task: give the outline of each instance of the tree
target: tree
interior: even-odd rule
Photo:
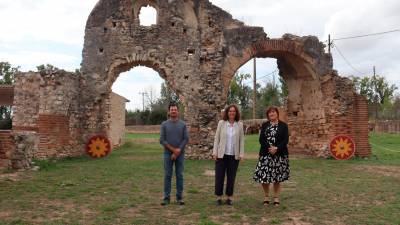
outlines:
[[[372,80],[372,81],[374,88],[375,95],[377,96],[377,101],[375,101],[381,103],[379,104],[384,104],[385,100],[385,99],[389,100],[393,99],[394,95],[394,92],[398,89],[394,84],[390,85],[386,80],[384,77],[376,76],[374,76]]]
[[[264,112],[265,114],[265,107],[272,106],[281,106],[282,104],[282,93],[278,86],[273,84],[273,83],[268,82],[265,87],[260,90],[261,97],[259,101],[259,105],[264,106],[263,114]]]
[[[169,106],[167,105],[171,102],[180,103],[180,100],[178,95],[164,82],[161,85],[161,89],[160,104],[164,105],[165,106]]]
[[[165,110],[165,115],[167,115],[168,105],[173,102],[177,104],[178,105],[180,118],[184,119],[184,113],[185,109],[184,105],[180,99],[178,94],[173,91],[167,84],[168,83],[163,82],[161,85],[161,90],[160,97],[156,104],[155,103],[152,107],[153,110]]]
[[[387,81],[383,76],[376,75],[369,77],[351,77],[356,91],[357,93],[366,97],[370,106],[374,109],[374,115],[376,119],[380,113],[384,118],[389,118],[393,110],[392,105],[394,100],[394,96],[395,92],[398,88],[394,85],[390,85]]]
[[[286,82],[283,78],[284,77],[279,76],[279,81],[281,84],[281,98],[284,99],[289,95],[289,91],[288,86]]]
[[[10,85],[14,83],[14,74],[18,72],[19,71],[19,67],[12,67],[10,63],[6,62],[0,62],[0,84],[6,84]]]
[[[351,77],[352,80],[355,88],[355,91],[359,94],[365,96],[370,103],[376,103],[383,104],[385,100],[386,99],[387,99],[391,100],[394,96],[395,91],[398,89],[394,84],[390,85],[383,76],[375,75],[377,76],[359,78],[361,77]]]
[[[251,75],[250,74],[236,73],[233,78],[230,84],[230,88],[228,92],[228,96],[227,103],[230,104],[235,104],[240,105],[242,111],[249,109],[251,97],[252,97],[252,89],[244,84],[243,81],[251,77]]]
[[[51,71],[59,70],[58,68],[50,64],[46,64],[46,65],[43,64],[38,66],[37,67],[38,72]],[[74,72],[78,72],[77,70]]]
[[[146,92],[148,96],[148,105],[144,111],[139,110],[133,111],[127,111],[126,116],[126,125],[154,125],[159,124],[167,119],[168,105],[172,102],[177,103],[179,108],[180,114],[180,118],[184,119],[184,106],[180,100],[178,95],[164,82],[161,86],[160,98],[156,99],[153,93],[153,89],[150,89],[150,92]]]
[[[400,94],[398,94],[394,97],[393,102],[393,106],[392,104],[393,110],[393,115],[394,119],[399,120],[400,118]]]
[[[0,62],[0,85],[12,85],[14,82],[14,74],[18,72],[19,71],[19,67],[12,67],[11,63],[5,62]],[[0,106],[0,129],[11,129],[12,119],[11,120],[12,114],[12,110],[11,106]]]

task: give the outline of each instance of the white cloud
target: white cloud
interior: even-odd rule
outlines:
[[[273,38],[280,37],[285,33],[290,33],[298,35],[315,35],[322,41],[326,41],[329,33],[333,38],[337,38],[379,32],[396,29],[400,29],[400,3],[396,0],[387,0],[383,1],[375,0],[362,0],[348,1],[344,0],[328,1],[306,0],[299,1],[293,0],[272,1],[268,0],[254,0],[250,2],[235,0],[211,0],[212,3],[230,12],[234,18],[242,20],[250,25],[263,27],[268,36]],[[335,42],[348,61],[358,70],[364,73],[372,73],[372,69],[375,65],[378,71],[390,81],[395,82],[400,78],[400,51],[400,32],[390,34]],[[342,75],[357,74],[342,58],[333,48],[334,68]],[[252,67],[244,66],[240,69],[247,73],[252,73]],[[272,66],[265,71],[274,70]],[[264,71],[261,67],[257,70]]]
[[[160,97],[161,85],[164,80],[160,77],[158,73],[152,69],[142,66],[138,66],[125,73],[121,73],[117,79],[114,83],[112,87],[113,92],[123,96],[131,101],[125,107],[130,110],[142,109],[143,105],[142,106],[143,100],[141,93],[148,93],[148,95],[153,95],[152,98],[155,99]],[[145,96],[145,105],[147,105],[149,100],[150,96]]]
[[[30,70],[36,70],[36,66],[43,64],[51,64],[59,68],[65,69],[66,70],[73,71],[77,68],[74,65],[78,58],[78,57],[65,54],[54,53],[48,52],[40,52],[36,51],[34,52],[21,50],[23,51],[19,51],[8,53],[0,52],[0,61],[7,61],[11,64],[15,66],[20,65],[25,65],[21,68],[23,71]]]
[[[33,0],[2,0],[3,4],[0,8],[0,25],[3,31],[0,37],[0,42],[19,42],[31,39],[43,41],[50,41],[71,44],[78,44],[82,45],[83,41],[83,35],[87,17],[97,0],[74,1],[62,0],[43,0],[39,1]]]
[[[348,3],[346,7],[332,14],[329,20],[326,22],[324,35],[333,34],[332,39],[382,32],[396,29],[400,29],[400,2],[393,0],[388,0],[384,2],[373,0],[366,1],[356,0]],[[395,49],[400,49],[400,32],[396,32],[383,35],[373,36],[368,37],[334,41],[334,45],[338,46],[343,55],[350,63],[354,67],[365,75],[371,75],[373,70],[373,66],[376,66],[378,73],[385,76],[388,80],[394,82],[398,77],[400,73],[400,65],[397,63],[400,59],[400,52]],[[353,70],[342,58],[338,52],[334,48],[333,53],[335,68],[338,69],[340,74],[347,75],[362,75]]]

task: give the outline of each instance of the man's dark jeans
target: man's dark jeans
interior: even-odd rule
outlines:
[[[173,166],[175,163],[176,184],[176,188],[177,190],[176,195],[176,199],[178,200],[182,200],[183,196],[183,186],[184,180],[183,176],[184,168],[184,153],[183,151],[175,161],[171,160],[171,157],[172,153],[168,152],[164,152],[164,199],[170,199],[171,187],[171,182],[173,170]]]

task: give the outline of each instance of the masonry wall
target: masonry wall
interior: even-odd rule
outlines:
[[[33,157],[38,159],[53,158],[59,158],[71,156],[77,156],[84,153],[82,140],[80,134],[80,125],[78,113],[79,101],[79,74],[70,73],[62,70],[44,70],[37,73],[32,72],[16,74],[14,106],[13,131],[34,131],[34,135],[37,139],[37,146]]]
[[[34,153],[37,152],[38,143],[38,139],[36,131],[0,131],[0,169],[15,169],[19,170],[22,169],[27,169],[31,168],[33,164],[32,161],[34,157]]]
[[[111,92],[111,86],[120,73],[139,65],[153,68],[179,96],[185,97],[185,116],[190,134],[190,140],[186,153],[190,158],[210,158],[213,140],[220,110],[225,106],[230,82],[238,68],[254,57],[277,58],[280,74],[288,83],[290,95],[287,102],[288,122],[292,132],[291,139],[291,146],[305,149],[313,155],[325,156],[329,153],[328,149],[329,139],[335,135],[335,118],[352,118],[354,114],[352,86],[348,84],[348,79],[340,78],[333,68],[332,56],[324,51],[325,45],[317,37],[309,36],[299,37],[294,35],[286,34],[277,39],[270,39],[261,27],[251,27],[238,20],[233,19],[231,15],[208,1],[190,1],[178,0],[170,1],[148,0],[135,1],[125,0],[118,1],[100,0],[89,16],[86,27],[83,53],[81,91],[85,93],[81,99],[83,137],[87,139],[91,133],[107,133],[111,122],[109,103],[107,97]],[[157,24],[150,26],[141,26],[139,20],[140,8],[148,5],[153,6],[157,11]]]
[[[96,134],[108,135],[113,127],[113,101],[109,98],[113,83],[121,73],[139,65],[153,68],[178,95],[184,98],[185,116],[190,133],[190,140],[186,153],[190,158],[210,158],[213,140],[220,110],[225,106],[229,87],[229,83],[237,69],[253,57],[271,57],[277,59],[280,75],[287,81],[290,93],[287,103],[287,119],[291,133],[290,146],[301,148],[316,156],[325,156],[329,153],[328,148],[329,140],[337,134],[346,134],[358,138],[356,142],[365,141],[365,133],[358,137],[364,125],[354,120],[360,115],[365,116],[363,103],[355,97],[350,80],[346,78],[341,78],[333,68],[332,56],[324,51],[324,44],[315,37],[309,36],[300,37],[287,34],[278,39],[270,39],[261,27],[250,27],[240,21],[233,19],[231,15],[207,1],[192,1],[176,0],[172,1],[150,0],[133,1],[129,0],[99,0],[88,19],[85,32],[82,67],[82,75],[69,73],[61,70],[49,70],[38,73],[26,73],[16,78],[15,100],[14,109],[15,114],[14,131],[31,131],[37,133],[27,133],[21,141],[37,138],[38,149],[34,154],[39,158],[74,156],[82,154],[84,144],[92,136]],[[157,11],[158,24],[150,26],[141,26],[139,20],[140,8],[148,5],[155,7]],[[122,129],[118,128],[113,139],[117,142]]]
[[[38,126],[39,110],[40,88],[42,79],[39,73],[21,73],[15,75],[14,92],[13,117],[13,130],[38,131]]]
[[[14,151],[15,147],[15,145],[12,134],[12,131],[4,131],[0,130],[0,169],[10,168],[11,164],[11,155]]]

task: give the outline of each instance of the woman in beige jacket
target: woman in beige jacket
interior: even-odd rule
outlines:
[[[231,205],[233,204],[233,193],[236,174],[239,163],[239,161],[243,159],[244,155],[244,138],[243,123],[239,122],[240,118],[240,113],[236,105],[230,105],[225,109],[223,119],[219,121],[217,130],[215,136],[213,152],[213,158],[215,161],[215,194],[217,197],[217,204],[222,206],[222,199],[225,174],[227,175],[227,181],[225,193],[227,196],[226,204]]]

